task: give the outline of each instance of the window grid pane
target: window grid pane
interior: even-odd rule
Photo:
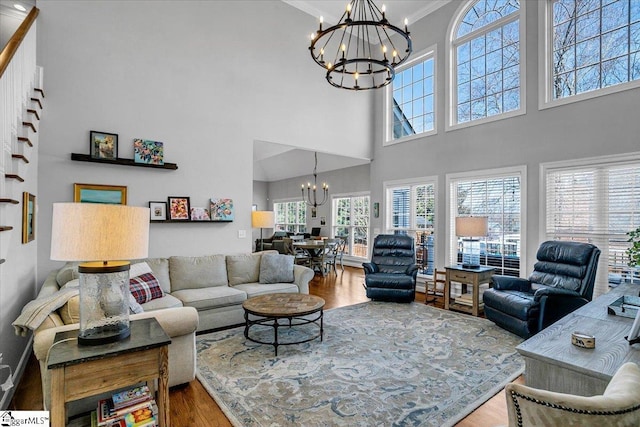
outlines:
[[[434,108],[433,100],[434,88],[433,80],[434,58],[430,55],[427,59],[397,74],[392,84],[393,98],[393,130],[392,135],[394,140],[407,136],[428,132],[434,130],[432,115]]]
[[[346,239],[347,245],[345,249],[345,254],[356,257],[365,258],[368,256],[369,216],[369,196],[354,196],[352,197],[339,197],[333,198],[333,236]]]
[[[295,233],[302,233],[306,232],[306,205],[304,201],[294,201],[290,202],[274,202],[275,222],[275,230],[280,231],[285,231]]]
[[[552,10],[553,63],[552,76],[553,82],[552,93],[553,99],[560,99],[640,79],[637,55],[640,38],[635,23],[640,17],[640,6],[638,0],[623,0],[613,1],[593,0],[589,1],[577,0],[562,0],[554,2]]]
[[[519,1],[491,1],[479,0],[470,9],[458,26],[457,38],[465,36],[466,41],[460,42],[454,41],[457,91],[455,93],[456,114],[455,123],[459,124],[503,114],[520,108],[520,70],[519,9]],[[489,32],[484,27],[504,18],[510,19],[502,25],[490,28]]]

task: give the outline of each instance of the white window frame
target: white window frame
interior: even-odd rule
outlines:
[[[524,165],[510,167],[473,171],[461,173],[452,173],[446,175],[446,217],[448,222],[446,223],[447,235],[445,240],[446,260],[449,264],[457,264],[457,251],[458,247],[457,243],[458,239],[455,232],[455,214],[453,204],[456,197],[451,193],[454,189],[454,185],[461,181],[467,181],[477,179],[486,179],[510,176],[519,175],[521,180],[520,227],[520,277],[527,278],[528,272],[526,252],[527,242],[527,215],[527,166]]]
[[[284,199],[273,200],[273,208],[275,219],[274,230],[278,230],[277,226],[280,224],[277,221],[277,214],[275,205],[278,204],[295,202],[305,203],[299,198],[288,198]],[[291,225],[296,226],[297,230],[296,233],[304,233],[308,229],[307,220],[308,222],[307,212],[307,208],[306,210],[307,204],[304,205],[305,218],[305,222],[303,225],[302,223],[298,224],[287,223],[284,225]],[[304,231],[301,231],[300,228],[302,226],[306,227]]]
[[[369,191],[359,192],[336,194],[331,194],[331,215],[330,234],[332,238],[335,238],[335,228],[338,227],[335,220],[336,211],[335,210],[335,199],[348,198],[352,199],[356,197],[360,197],[369,196],[369,221],[367,229],[367,255],[364,257],[360,257],[346,252],[344,256],[346,259],[358,261],[365,261],[369,259],[369,255],[371,251],[372,238],[371,237],[371,215],[372,207],[371,196]],[[349,242],[347,242],[347,246],[352,252],[354,245],[354,234],[350,230],[349,235]],[[349,225],[348,228],[353,229],[355,225]],[[351,209],[353,209],[353,205],[351,205]]]
[[[520,108],[516,110],[462,123],[457,124],[457,70],[456,37],[455,32],[461,19],[465,16],[468,10],[476,0],[472,0],[461,3],[449,25],[447,32],[447,45],[445,62],[448,68],[446,75],[446,92],[447,116],[445,124],[445,131],[451,131],[511,118],[526,114],[526,11],[527,1],[521,0],[518,14],[519,26],[519,37],[520,59],[519,67],[520,77]],[[502,18],[483,28],[483,32],[502,26],[507,21],[513,20],[513,18]]]
[[[540,241],[548,240],[547,229],[547,192],[546,179],[548,173],[558,170],[569,170],[572,168],[581,169],[587,167],[591,167],[621,165],[640,162],[640,152],[602,156],[571,160],[541,163],[540,166],[540,226],[539,230],[540,234]],[[609,258],[608,245],[606,247],[596,244],[601,251],[596,276],[596,283],[594,289],[594,298],[608,291],[608,262]],[[596,241],[599,235],[591,232],[588,236]]]
[[[384,228],[386,233],[392,233],[398,230],[405,230],[409,232],[417,230],[414,223],[415,219],[412,215],[411,221],[412,223],[410,229],[396,229],[391,227],[391,206],[390,191],[399,187],[413,187],[421,185],[433,185],[434,189],[434,198],[435,202],[434,209],[434,220],[433,229],[434,245],[433,249],[434,261],[434,271],[438,267],[437,248],[439,245],[439,236],[437,232],[438,218],[438,176],[427,176],[418,178],[384,181],[383,184],[383,219]],[[420,274],[421,277],[428,278],[432,278],[432,275],[426,275]],[[412,194],[413,197],[413,189]]]
[[[385,113],[384,111],[385,122],[383,146],[387,146],[410,141],[420,138],[435,135],[437,134],[438,121],[437,100],[437,46],[433,45],[415,55],[415,57],[406,63],[396,69],[396,74],[400,73],[406,69],[415,66],[419,62],[424,62],[429,59],[433,59],[433,118],[434,126],[433,130],[427,131],[420,133],[401,137],[397,139],[393,139],[393,82],[385,87],[384,98],[384,103]]]
[[[538,21],[538,48],[538,72],[539,80],[538,89],[539,109],[542,110],[595,98],[640,87],[640,79],[590,91],[575,95],[554,100],[553,95],[553,13],[551,5],[553,0],[538,1],[538,14],[540,18]]]

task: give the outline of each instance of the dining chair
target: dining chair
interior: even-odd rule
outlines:
[[[325,257],[325,265],[327,266],[327,270],[332,270],[337,273],[337,268],[336,266],[339,261],[341,268],[341,270],[344,271],[343,258],[344,251],[346,244],[346,240],[343,238],[337,238],[333,239],[327,239],[327,241],[330,246],[328,253]]]
[[[438,270],[436,267],[433,274],[433,281],[425,281],[425,304],[433,303],[437,300],[437,296],[440,296],[444,295],[444,289],[446,278],[446,271],[442,270]]]

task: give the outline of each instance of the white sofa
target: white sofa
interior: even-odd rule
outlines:
[[[144,312],[130,315],[131,320],[154,316],[172,340],[169,349],[169,386],[191,382],[195,377],[196,361],[195,332],[226,327],[244,323],[243,301],[253,296],[269,293],[309,293],[309,283],[314,274],[311,269],[291,263],[293,282],[274,282],[273,269],[273,262],[265,268],[266,261],[275,259],[266,257],[263,263],[263,255],[272,254],[282,258],[276,251],[266,251],[261,253],[230,255],[217,255],[190,257],[151,258],[131,263],[147,262],[164,293],[162,297],[141,304]],[[57,311],[52,313],[34,332],[34,352],[40,364],[44,400],[47,408],[50,402],[50,376],[46,366],[47,353],[57,332],[78,329],[79,315],[78,297],[74,297]],[[63,286],[78,277],[77,263],[67,263],[61,269],[50,272],[41,289],[38,298],[52,295]]]

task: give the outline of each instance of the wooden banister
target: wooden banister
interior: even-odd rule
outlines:
[[[0,77],[1,77],[11,61],[17,50],[39,14],[39,8],[33,7],[25,19],[16,31],[0,54]]]

